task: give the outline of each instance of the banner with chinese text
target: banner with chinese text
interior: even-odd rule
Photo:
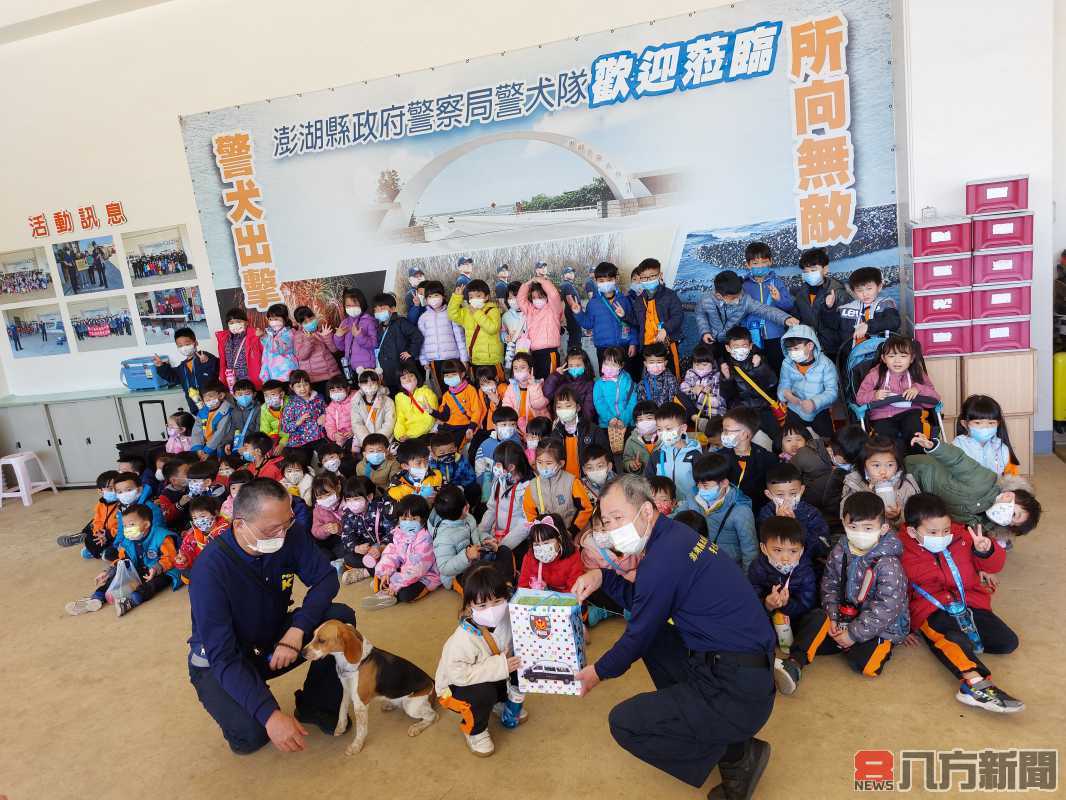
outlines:
[[[695,302],[721,268],[742,268],[744,245],[759,238],[773,247],[777,275],[794,284],[800,249],[827,245],[835,273],[869,265],[881,267],[891,288],[898,280],[889,0],[752,0],[736,4],[423,71],[188,116],[181,121],[207,249],[222,310],[235,303],[262,311],[272,302],[309,303],[330,317],[339,311],[339,289],[350,282],[366,291],[393,290],[402,298],[414,269],[452,286],[460,258],[473,258],[475,275],[495,283],[497,267],[508,264],[511,280],[527,278],[540,260],[558,277],[564,266],[574,266],[580,284],[599,260],[616,262],[625,276],[644,256],[658,257],[685,302]]]

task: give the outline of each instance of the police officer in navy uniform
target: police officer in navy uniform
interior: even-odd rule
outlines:
[[[723,783],[710,791],[709,798],[728,800],[751,797],[770,756],[770,744],[754,737],[770,716],[774,698],[773,660],[775,637],[768,616],[740,568],[697,532],[657,512],[648,480],[636,475],[623,475],[609,483],[600,498],[600,511],[614,551],[623,555],[644,553],[632,584],[610,569],[593,570],[580,577],[573,588],[581,601],[600,587],[632,614],[624,634],[597,662],[577,673],[585,694],[603,680],[622,676],[637,658],[643,658],[656,690],[637,695],[615,706],[609,716],[610,730],[616,741],[633,755],[695,787],[700,787],[717,764]]]
[[[231,749],[238,755],[253,752],[271,741],[282,752],[302,751],[307,732],[300,722],[317,724],[328,735],[333,735],[343,693],[332,658],[311,662],[302,689],[296,692],[295,716],[282,711],[266,682],[304,663],[301,652],[321,623],[332,618],[355,625],[355,614],[349,606],[332,602],[339,588],[338,574],[293,514],[292,498],[281,484],[269,478],[258,478],[244,485],[234,501],[233,526],[207,545],[193,566],[190,581],[192,633],[190,640],[189,675],[200,702],[217,723]],[[300,607],[288,612],[294,576],[309,588]]]

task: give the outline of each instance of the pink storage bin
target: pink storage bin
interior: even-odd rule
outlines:
[[[971,324],[968,320],[964,322],[946,323],[926,325],[916,325],[913,332],[914,338],[921,346],[924,356],[947,355],[959,355],[971,352]]]
[[[978,251],[973,254],[972,275],[973,286],[989,283],[1002,283],[1032,280],[1033,255],[1032,246],[1020,248],[1006,248]]]
[[[984,352],[1029,349],[1031,318],[1027,316],[972,321],[972,352],[977,353]]]
[[[997,178],[982,179],[966,182],[966,214],[977,214],[1026,209],[1028,204],[1028,175],[1016,175]]]
[[[1022,316],[1031,314],[1031,282],[1021,282],[1012,284],[986,285],[973,288],[971,298],[972,316],[973,320],[990,318]]]
[[[958,289],[948,289],[929,292],[914,292],[914,314],[913,319],[915,324],[941,323],[965,321],[971,319],[971,291],[969,287]]]
[[[971,286],[972,274],[972,258],[968,253],[948,256],[932,256],[913,260],[913,291],[926,291]]]
[[[967,253],[971,251],[971,221],[966,216],[925,220],[920,222],[911,222],[912,244],[912,254],[913,258],[960,253]]]
[[[1033,244],[1033,211],[1019,211],[995,214],[973,216],[973,250],[978,251],[990,249],[1028,246]]]

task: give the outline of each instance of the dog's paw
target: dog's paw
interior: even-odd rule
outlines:
[[[345,733],[349,726],[350,721],[347,715],[346,715],[339,719],[333,734],[335,736],[340,736]]]
[[[358,741],[350,744],[345,750],[345,754],[350,756],[359,753],[363,749],[364,741]]]

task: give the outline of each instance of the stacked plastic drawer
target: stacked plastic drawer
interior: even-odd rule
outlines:
[[[927,355],[950,355],[1026,349],[1030,346],[1032,271],[1033,214],[1027,210],[1028,176],[1013,176],[969,182],[966,187],[966,217],[943,218],[911,223],[913,264],[909,288],[912,295],[914,335]]]

